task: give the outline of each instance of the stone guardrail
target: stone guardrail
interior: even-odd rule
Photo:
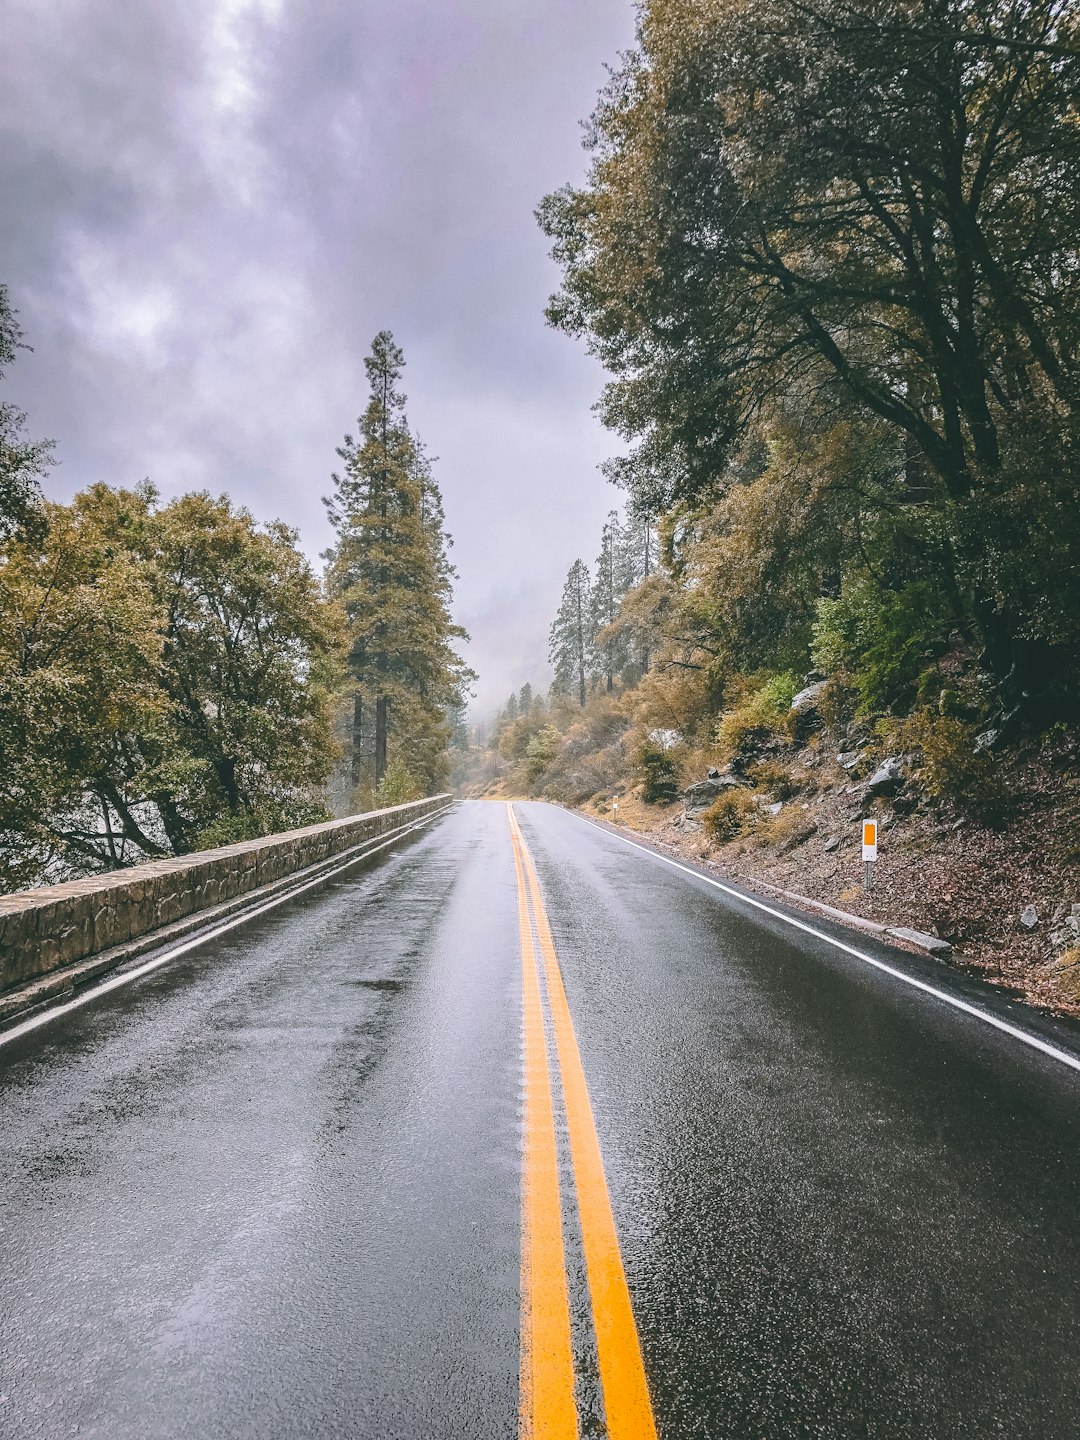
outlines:
[[[0,993],[139,939],[201,912],[226,903],[442,811],[452,802],[452,795],[444,795],[185,856],[153,861],[133,867],[60,884],[0,896]]]

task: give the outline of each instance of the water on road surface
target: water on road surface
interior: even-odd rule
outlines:
[[[810,936],[554,807],[516,802],[516,835],[504,804],[471,802],[385,854],[142,977],[0,1046],[0,1436],[188,1440],[198,1437],[583,1437],[762,1440],[796,1437],[1063,1437],[1080,1433],[1080,1075],[1057,1060],[829,944],[852,935],[814,920]],[[1018,1025],[1022,1013],[937,965],[857,939],[857,949]],[[1030,1027],[1052,1045],[1079,1054],[1075,1029],[1042,1020]]]

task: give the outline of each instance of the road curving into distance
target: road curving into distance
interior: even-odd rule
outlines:
[[[611,1436],[613,1440],[821,1437],[1064,1437],[1080,1430],[1080,1048],[1075,1027],[1037,1019],[938,965],[743,894],[551,806],[473,802],[367,861],[26,1031],[0,1031],[0,1435],[7,1437],[403,1437]]]

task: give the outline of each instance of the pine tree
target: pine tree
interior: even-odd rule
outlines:
[[[651,514],[630,505],[619,534],[616,565],[621,591],[620,600],[632,589],[648,580],[657,568],[657,542]],[[647,642],[637,646],[639,652],[635,658],[642,671],[648,671],[650,654]],[[624,651],[632,651],[635,647],[631,639],[623,636]],[[629,656],[624,652],[623,661],[627,662]]]
[[[593,649],[593,673],[605,679],[608,693],[613,690],[615,673],[622,668],[624,648],[618,635],[605,635],[604,631],[616,620],[622,596],[627,588],[622,571],[622,529],[617,510],[611,510],[603,527],[601,550],[596,562],[595,579],[590,598],[590,620],[596,639]]]
[[[461,702],[472,675],[452,647],[466,634],[451,622],[449,610],[454,572],[448,560],[442,501],[429,458],[408,426],[400,384],[405,358],[388,331],[378,333],[365,363],[370,393],[356,439],[348,434],[338,452],[344,471],[333,476],[334,494],[325,502],[338,539],[328,554],[328,586],[344,607],[349,638],[348,666],[353,692],[351,771],[354,787],[365,781],[376,790],[386,773],[392,740],[397,758],[431,789],[444,779],[450,730],[446,709]]]
[[[591,666],[592,637],[590,576],[586,564],[578,558],[568,572],[559,609],[549,632],[549,657],[555,672],[555,689],[567,694],[576,686],[580,705],[584,707],[586,700],[586,676]]]
[[[623,593],[646,580],[656,568],[657,558],[657,543],[651,515],[647,512],[642,512],[630,506],[620,529],[617,564],[624,589]]]

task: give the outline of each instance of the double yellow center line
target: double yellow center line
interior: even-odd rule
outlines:
[[[532,859],[511,805],[507,806],[516,872],[523,975],[525,1112],[522,1199],[520,1433],[529,1440],[577,1440],[578,1425],[555,1120],[554,1090],[545,1029],[544,991],[554,1039],[580,1225],[609,1440],[656,1440],[655,1424],[586,1081],[552,936]]]

